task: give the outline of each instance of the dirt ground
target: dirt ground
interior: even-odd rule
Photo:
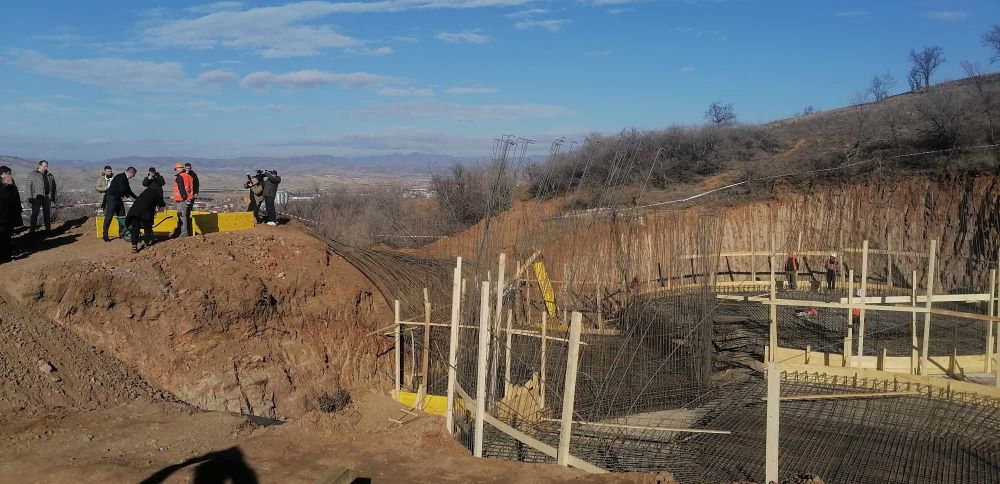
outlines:
[[[380,343],[363,338],[381,319],[384,306],[363,276],[328,255],[324,247],[295,226],[167,241],[135,255],[124,242],[100,243],[87,223],[60,236],[68,239],[0,268],[0,482],[224,482],[222,476],[241,482],[316,482],[331,471],[346,468],[374,482],[657,482],[656,476],[592,475],[552,465],[538,465],[474,458],[445,432],[442,418],[422,415],[400,427],[389,421],[405,415],[380,387]],[[338,389],[349,389],[354,403],[332,414],[316,411],[316,396]],[[251,417],[248,412],[280,419]]]

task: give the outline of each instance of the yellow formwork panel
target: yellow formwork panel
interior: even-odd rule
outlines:
[[[532,263],[532,267],[539,285],[540,290],[546,305],[547,313],[554,318],[557,314],[557,307],[555,299],[555,295],[553,287],[547,273],[544,263],[540,261]]]
[[[445,416],[447,408],[447,396],[429,395],[426,398],[426,405],[423,410],[426,413],[434,415]],[[417,402],[417,393],[400,391],[398,401],[402,404],[415,409]],[[455,404],[461,406],[460,398]]]
[[[251,212],[213,213],[201,211],[192,211],[192,224],[193,234],[199,235],[209,233],[245,230],[253,228],[255,224],[255,220]],[[154,235],[171,235],[177,227],[177,212],[173,210],[166,210],[161,212],[157,212],[154,219]],[[104,217],[99,215],[95,220],[95,226],[97,238],[102,236]],[[119,224],[113,222],[109,229],[109,237],[115,237],[119,235]]]

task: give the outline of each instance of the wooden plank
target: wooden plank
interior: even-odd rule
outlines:
[[[993,336],[994,322],[989,320],[986,324],[986,345],[984,367],[984,372],[989,373],[991,372],[991,366],[993,351]],[[996,277],[997,273],[996,269],[990,269],[990,292],[992,292],[996,284]],[[994,299],[991,294],[990,300],[988,302],[988,310],[987,314],[990,316],[994,316]]]
[[[756,301],[766,305],[787,306],[798,306],[819,308],[820,307],[845,309],[858,308],[864,308],[871,311],[907,312],[926,313],[929,311],[925,308],[917,307],[915,308],[903,306],[874,305],[866,304],[857,304],[827,303],[818,301],[804,300],[778,299],[774,301],[765,300]],[[959,315],[975,319],[975,317],[984,317],[986,316],[969,313],[965,313],[955,312]]]
[[[401,339],[401,327],[399,323],[400,315],[400,300],[394,300],[394,317],[395,321],[394,328],[394,338],[395,342],[394,353],[394,373],[395,393],[397,400],[401,390],[401,372],[402,368],[401,353],[401,347],[402,343]]]
[[[778,465],[779,449],[780,391],[780,363],[772,362],[767,365],[767,387],[766,428],[766,443],[765,482],[772,483],[779,483],[779,469]]]
[[[722,257],[749,257],[753,260],[764,255],[753,250],[749,251],[739,251],[721,252],[717,254],[706,255],[696,254],[687,254],[679,256],[681,260],[686,260],[717,256]],[[919,258],[928,256],[926,252],[898,251],[891,251],[880,249],[872,249],[869,254],[884,255],[888,255],[904,257],[915,257]],[[799,255],[806,256],[829,256],[830,251],[813,251],[799,251]],[[841,253],[851,253],[858,254],[862,253],[862,249],[858,248],[844,248],[837,251]]]
[[[779,399],[782,401],[803,401],[818,400],[841,399],[881,398],[914,395],[920,395],[920,392],[914,391],[903,391],[899,392],[882,392],[860,393],[823,394],[811,395],[784,396]]]
[[[449,434],[454,435],[454,416],[455,392],[457,381],[457,369],[458,359],[457,355],[460,333],[460,321],[462,258],[458,257],[453,276],[451,319],[451,323],[449,343],[448,380],[446,411],[446,428]]]
[[[560,437],[557,458],[557,464],[567,466],[570,449],[570,442],[572,435],[572,428],[579,353],[582,322],[582,314],[574,311],[571,316],[570,339],[567,355],[567,361],[563,395]]]
[[[770,354],[773,360],[778,343],[777,306],[772,304],[769,308],[769,316],[770,320],[769,331],[769,340]],[[771,244],[769,260],[770,280],[770,301],[773,303],[776,299],[776,284],[774,266],[774,235],[772,231],[770,243]]]
[[[869,247],[868,240],[863,240],[862,262],[861,289],[860,287],[862,301],[866,297],[868,269],[868,259]],[[864,347],[865,325],[866,310],[862,307],[859,314],[858,346],[857,353],[859,357],[863,356]]]
[[[512,363],[512,317],[513,311],[509,308],[507,311],[506,329],[505,352],[505,385],[512,385],[511,365]]]
[[[924,322],[922,344],[920,373],[924,375],[928,364],[928,353],[930,333],[932,301],[931,298],[933,292],[936,250],[937,240],[930,240],[929,257],[926,292],[927,296],[925,317]]]
[[[713,434],[724,435],[732,435],[731,431],[722,430],[706,429],[678,428],[668,427],[646,426],[600,422],[573,421],[574,425],[613,428],[623,429],[644,430],[685,433]],[[546,418],[540,420],[550,422],[561,422],[558,419]]]
[[[431,320],[431,304],[429,298],[429,291],[427,287],[423,288],[424,304],[424,316],[423,345],[421,357],[421,374],[422,382],[425,388],[429,385],[429,367]]]
[[[483,281],[481,289],[479,330],[477,364],[477,388],[474,445],[474,455],[481,458],[483,454],[483,440],[485,407],[487,395],[486,389],[487,381],[487,369],[490,341],[490,330],[489,325],[490,313],[490,303],[489,299],[490,287],[490,281]]]
[[[545,387],[547,379],[546,366],[547,361],[546,357],[547,343],[547,311],[542,312],[541,334],[540,361],[540,405],[543,409],[545,406]]]
[[[919,354],[918,351],[919,346],[918,345],[917,326],[916,311],[911,314],[911,340],[912,344],[911,349],[910,374],[917,374]],[[911,307],[916,308],[917,300],[916,286],[917,276],[917,272],[913,270],[911,281]]]
[[[850,307],[847,312],[848,317],[847,322],[848,343],[853,346],[853,333],[852,333],[854,322],[853,318],[854,304],[854,274],[853,269],[848,271],[848,304]],[[845,356],[848,366],[855,366],[855,360],[852,351],[846,350],[847,346],[845,346]]]
[[[989,294],[985,293],[978,293],[974,294],[940,294],[931,296],[931,300],[936,303],[943,302],[985,302],[989,301]],[[911,296],[870,296],[861,301],[855,297],[854,300],[858,302],[881,304],[902,304],[911,302]],[[920,295],[916,297],[918,303],[925,303],[928,298],[926,295]],[[848,298],[839,298],[839,302],[843,303],[847,302]],[[868,286],[873,288],[873,285]]]

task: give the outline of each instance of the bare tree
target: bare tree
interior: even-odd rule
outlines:
[[[803,108],[803,110],[797,115],[800,116],[805,116],[816,113],[816,108],[812,105],[808,105]]]
[[[931,47],[924,47],[921,51],[911,50],[910,57],[914,70],[921,76],[924,87],[929,87],[931,78],[935,70],[946,61],[941,48],[936,45]]]
[[[989,31],[982,36],[982,42],[984,46],[992,48],[995,52],[990,62],[995,62],[1000,61],[1000,24],[994,24]]]
[[[869,125],[869,120],[871,112],[869,104],[870,100],[869,93],[865,91],[856,93],[851,102],[851,109],[855,119],[855,123],[854,127],[855,133],[855,140],[852,146],[848,148],[847,156],[848,158],[859,153],[867,141],[867,137]]]
[[[989,83],[982,69],[978,63],[963,61],[962,66],[966,75],[971,82],[971,87],[979,102],[979,107],[986,119],[990,144],[995,144],[997,140],[993,122],[995,106],[997,95],[994,91],[993,84]]]
[[[737,118],[732,103],[723,104],[718,101],[711,103],[704,116],[711,124],[726,126],[734,126],[737,122]]]
[[[911,92],[915,92],[919,91],[922,87],[922,80],[920,74],[916,68],[912,68],[909,72],[907,79],[909,86]]]
[[[879,102],[881,101],[890,95],[890,91],[896,86],[897,82],[895,78],[890,73],[886,72],[886,73],[874,76],[870,82],[868,92],[873,97],[875,102]]]
[[[928,141],[934,146],[940,148],[954,148],[958,146],[965,133],[966,124],[969,118],[968,107],[962,104],[958,91],[939,87],[929,88],[916,105],[916,110],[927,123],[927,129]]]

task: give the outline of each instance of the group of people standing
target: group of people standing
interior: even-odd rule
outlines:
[[[137,170],[133,167],[128,167],[125,172],[114,175],[111,167],[106,166],[96,182],[96,191],[103,194],[101,206],[105,215],[103,226],[102,237],[105,242],[110,242],[109,232],[113,219],[125,215],[124,226],[130,231],[133,251],[138,252],[140,237],[146,247],[154,245],[153,226],[156,210],[167,206],[164,197],[165,178],[154,167],[150,167],[142,183],[145,188],[139,196],[131,190],[129,180],[135,177]],[[200,182],[190,163],[175,163],[174,168],[173,192],[172,197],[177,213],[177,228],[172,236],[191,236],[193,232],[191,224],[191,211],[199,193]],[[124,202],[126,198],[134,200],[126,215],[124,208]]]
[[[834,251],[824,262],[825,277],[827,284],[827,289],[831,291],[836,290],[836,281],[841,269],[841,264],[836,253]],[[797,278],[799,270],[799,263],[796,251],[791,250],[786,253],[786,259],[784,267],[789,289],[793,290],[797,290]]]
[[[13,237],[16,231],[23,226],[22,211],[22,201],[10,167],[6,166],[0,166],[0,262],[9,261],[13,255]],[[52,205],[56,203],[57,187],[54,176],[48,170],[48,164],[47,160],[40,160],[36,169],[29,174],[27,180],[27,191],[29,204],[31,208],[30,221],[28,231],[33,234],[38,226],[38,217],[41,213],[46,231],[51,231],[51,213]]]
[[[244,187],[250,191],[248,211],[252,212],[257,223],[261,223],[266,221],[267,225],[276,226],[276,219],[275,200],[281,179],[276,170],[257,170],[256,174],[247,173],[247,180]],[[265,215],[262,217],[259,213],[262,204],[265,210]]]

